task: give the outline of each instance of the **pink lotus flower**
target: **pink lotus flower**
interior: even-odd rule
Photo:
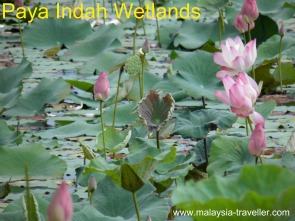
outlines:
[[[256,100],[260,93],[260,89],[255,81],[245,73],[240,73],[235,81],[231,76],[226,76],[222,78],[223,83],[226,91],[216,91],[215,96],[221,101],[226,104],[230,106],[232,112],[238,116],[243,118],[247,117],[254,112],[254,105]]]
[[[222,78],[227,75],[234,76],[240,73],[240,72],[244,72],[248,69],[254,64],[257,57],[256,43],[256,39],[249,42],[245,47],[241,39],[237,36],[234,40],[230,38],[226,40],[225,44],[221,43],[222,52],[218,52],[214,53],[213,57],[215,63],[221,65],[222,70],[216,73],[217,78]]]
[[[107,77],[106,72],[101,72],[95,84],[93,89],[95,100],[100,101],[106,100],[109,96],[110,92],[110,87],[109,82]]]
[[[263,150],[266,146],[266,138],[264,132],[263,127],[261,124],[257,124],[255,127],[255,129],[253,131],[248,144],[248,149],[250,153],[254,156],[260,156],[263,152]]]
[[[246,33],[244,32],[248,31],[248,24],[244,22],[246,21],[243,20],[243,17],[241,13],[239,13],[236,18],[234,24],[235,28],[241,33]],[[250,30],[252,30],[254,28],[255,24],[253,21],[251,22],[250,23]]]
[[[245,22],[248,23],[249,23],[256,20],[257,19],[259,15],[259,11],[257,5],[256,0],[245,0],[243,5],[242,8],[241,13]]]
[[[51,202],[48,207],[48,221],[70,221],[72,217],[73,211],[73,206],[71,194],[69,192],[67,186],[65,182],[63,182],[58,189],[53,197]]]
[[[261,124],[263,128],[264,126],[264,117],[260,114],[259,113],[254,111],[253,113],[249,115],[250,118],[254,125],[260,124],[260,126]]]

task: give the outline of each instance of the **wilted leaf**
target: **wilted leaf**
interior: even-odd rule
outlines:
[[[174,109],[174,104],[175,102],[173,98],[170,94],[168,94],[164,97],[161,99],[159,94],[155,91],[151,90],[147,95],[146,97],[142,99],[139,103],[138,109],[140,117],[141,118],[142,118],[149,131],[156,131],[163,127],[167,121],[168,121],[171,116]]]

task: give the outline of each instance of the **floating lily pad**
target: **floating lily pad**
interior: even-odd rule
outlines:
[[[171,116],[174,109],[174,101],[173,97],[169,94],[168,94],[164,97],[161,99],[159,94],[156,92],[151,90],[146,97],[142,99],[139,103],[139,107],[138,109],[140,117],[144,120],[145,125],[147,125],[149,131],[157,131],[162,127],[164,126]]]
[[[205,110],[201,110],[192,112],[188,111],[181,115],[177,116],[177,119],[174,131],[174,134],[180,134],[184,138],[205,138],[211,130],[216,130],[217,128],[222,129],[226,129],[230,128],[237,119],[235,115],[229,112],[223,112],[212,109],[207,109]]]

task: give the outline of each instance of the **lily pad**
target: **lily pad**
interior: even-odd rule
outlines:
[[[48,151],[44,149],[44,147],[38,144],[32,144],[28,145],[20,146],[12,148],[4,147],[0,147],[0,163],[1,161],[0,172],[1,180],[7,181],[12,176],[12,180],[23,179],[25,173],[24,169],[26,165],[28,166],[30,178],[39,179],[44,179],[61,178],[66,171],[66,165],[65,161],[60,159],[56,156],[50,155]],[[9,168],[9,170],[6,169]]]
[[[168,94],[164,97],[161,99],[159,94],[155,91],[151,90],[146,97],[142,99],[139,103],[138,108],[139,115],[147,126],[149,131],[157,131],[162,127],[164,126],[171,116],[173,112],[174,108],[174,101],[173,97],[169,94]]]
[[[71,19],[67,17],[63,19],[51,18],[41,20],[37,20],[32,24],[26,27],[23,34],[24,44],[27,47],[50,48],[58,44],[62,45],[71,46],[77,41],[82,40],[90,34],[92,33],[91,27],[89,22],[75,19]]]
[[[197,98],[205,97],[211,100],[215,100],[216,99],[214,94],[215,90],[222,89],[222,85],[220,79],[216,78],[216,74],[220,67],[214,63],[212,54],[207,52],[201,51],[197,51],[181,56],[177,57],[173,64],[173,68],[178,71],[178,75],[172,78],[175,85],[179,88],[184,89],[186,93],[190,96]]]
[[[207,109],[205,110],[201,110],[192,112],[188,111],[178,116],[177,117],[176,125],[174,130],[174,134],[180,134],[184,138],[205,138],[211,130],[216,130],[217,128],[222,129],[226,129],[230,128],[237,119],[235,115],[229,112],[222,112],[217,110],[211,109]]]

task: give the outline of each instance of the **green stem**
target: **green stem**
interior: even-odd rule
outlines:
[[[93,193],[89,193],[90,206],[91,204],[92,206],[93,200]]]
[[[203,109],[206,109],[205,97],[203,95],[202,97],[201,100],[202,98]]]
[[[115,125],[116,116],[116,112],[118,100],[119,87],[121,79],[121,73],[122,75],[121,71],[119,74],[117,86],[115,101],[114,111],[113,116],[112,127],[116,126]]]
[[[282,70],[281,66],[282,50],[282,41],[283,37],[281,37],[280,40],[279,48],[280,52],[279,51],[278,66],[279,70],[280,84],[280,92],[283,93],[282,84]]]
[[[146,35],[146,30],[145,26],[144,17],[142,19],[142,24],[144,35],[145,37]],[[140,7],[144,8],[142,5],[142,1],[140,0],[138,0],[139,4]]]
[[[261,156],[259,156],[260,162],[262,164],[263,164],[263,160]]]
[[[251,40],[251,36],[250,23],[248,23],[248,42],[252,41]]]
[[[22,33],[20,20],[18,19],[19,30],[21,43],[22,51],[22,55],[24,59],[25,57],[25,52],[24,48],[23,37]]]
[[[255,163],[257,166],[258,162],[258,158],[260,157],[256,156],[255,159]]]
[[[218,28],[219,36],[219,42],[221,46],[222,38],[222,33],[224,29],[224,27],[223,14],[220,8],[218,6],[219,18],[219,24]]]
[[[249,115],[246,119],[250,127],[251,132],[253,132],[253,128]]]
[[[103,23],[105,26],[106,22],[106,19],[104,15],[103,19]],[[103,8],[107,7],[106,6],[106,4],[105,0],[103,0]]]
[[[159,130],[157,130],[156,133],[157,147],[160,151],[160,143],[159,134]]]
[[[133,198],[134,203],[135,207],[138,220],[139,221],[141,221],[140,214],[139,210],[136,196],[136,192],[132,192]]]
[[[138,23],[138,19],[136,19],[135,30],[134,31],[133,46],[133,57],[135,55],[136,45],[136,39],[137,33]]]
[[[206,161],[206,165],[208,165],[208,154],[207,145],[206,138],[204,138],[203,141],[204,145],[205,157]]]
[[[246,35],[244,31],[243,36],[244,45],[246,45],[247,44]]]
[[[245,118],[246,130],[246,135],[249,136],[249,130],[247,118]]]
[[[161,42],[160,36],[160,32],[158,18],[156,15],[156,22],[157,30],[158,44],[160,48],[162,47]],[[157,0],[154,0],[155,8],[157,11]]]
[[[140,88],[140,96],[141,100],[143,98],[144,90],[144,66],[145,58],[146,54],[143,54],[142,63],[141,77],[140,79],[141,83]]]
[[[104,158],[106,161],[106,155],[107,157],[106,150],[105,139],[104,132],[104,128],[103,113],[102,109],[103,103],[102,99],[100,102],[100,116],[101,120],[102,134],[103,147],[104,153]]]

